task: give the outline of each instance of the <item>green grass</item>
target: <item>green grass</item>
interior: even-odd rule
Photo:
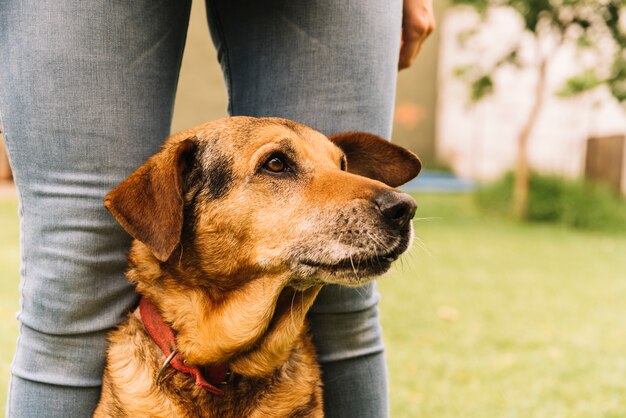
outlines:
[[[626,237],[614,234],[584,233],[547,225],[526,225],[482,216],[475,210],[471,195],[418,195],[418,215],[427,219],[416,220],[417,244],[380,283],[382,312],[391,382],[392,417],[490,417],[626,417]],[[18,305],[16,203],[0,202],[0,344],[0,408],[4,408],[8,367],[16,333],[15,311]]]
[[[435,218],[416,221],[416,233],[422,241],[390,275],[381,281],[383,323],[386,337],[391,378],[392,417],[626,417],[626,237],[576,232],[555,226],[518,224],[481,217],[472,207],[472,196],[463,196],[418,196],[420,216]]]

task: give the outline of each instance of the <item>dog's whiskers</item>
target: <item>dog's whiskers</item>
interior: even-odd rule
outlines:
[[[367,236],[373,241],[381,247],[386,247],[386,246],[382,241],[382,240],[374,235],[368,231],[366,231]]]
[[[337,250],[340,250],[341,246],[341,239],[345,231],[342,231],[339,235],[336,241]]]
[[[425,221],[440,220],[444,218],[440,217],[420,217],[418,218],[413,218],[413,221]]]
[[[414,244],[416,244],[410,249],[412,250],[415,245],[418,247],[431,257],[433,257],[432,253],[428,248],[426,244],[419,236],[415,235],[414,236]]]
[[[357,271],[354,264],[352,250],[352,242],[350,242],[349,254],[349,258],[351,265],[353,271],[357,281],[360,281]]]
[[[298,292],[294,290],[292,297],[290,309],[290,316],[292,329],[297,329],[297,325],[294,317],[293,308],[296,295]]]
[[[180,249],[179,264],[178,262],[179,268],[182,264],[183,252],[184,249],[182,241],[178,244],[180,245]]]

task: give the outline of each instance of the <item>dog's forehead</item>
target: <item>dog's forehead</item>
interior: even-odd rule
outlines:
[[[171,136],[168,140],[169,144],[177,143],[187,138],[195,138],[202,151],[198,154],[207,167],[217,160],[225,160],[245,171],[248,164],[261,154],[258,150],[271,148],[274,143],[278,149],[282,146],[291,148],[298,156],[315,161],[320,164],[336,164],[343,157],[343,152],[321,133],[307,126],[289,120],[278,118],[230,117],[211,122]]]
[[[274,118],[255,119],[250,123],[238,126],[228,140],[233,145],[236,152],[242,160],[248,160],[255,157],[259,150],[275,147],[279,149],[282,147],[289,148],[300,156],[313,159],[339,161],[344,153],[337,147],[323,134],[308,127],[289,120]]]

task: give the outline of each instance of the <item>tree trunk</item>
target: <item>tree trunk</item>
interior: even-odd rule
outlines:
[[[543,58],[540,63],[538,69],[538,78],[535,90],[534,101],[528,118],[519,133],[517,142],[518,148],[513,195],[513,206],[514,214],[518,220],[522,220],[527,218],[528,210],[528,200],[530,185],[530,168],[528,158],[528,144],[543,106],[544,102],[546,82],[547,80],[548,58]]]

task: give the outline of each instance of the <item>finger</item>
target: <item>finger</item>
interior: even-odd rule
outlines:
[[[414,33],[410,35],[406,35],[403,33],[398,66],[400,70],[410,67],[421,49],[424,43],[428,36],[428,33],[425,32],[420,35]]]
[[[421,49],[422,41],[418,39],[414,39],[410,40],[403,40],[400,52],[399,62],[398,66],[399,70],[405,69],[411,66],[415,58]]]
[[[435,30],[435,20],[431,7],[420,8],[415,6],[421,4],[410,1],[405,1],[403,12],[402,37],[398,66],[399,70],[407,68],[411,65],[420,51],[424,43],[430,35]],[[420,6],[428,6],[428,3],[424,3]]]

